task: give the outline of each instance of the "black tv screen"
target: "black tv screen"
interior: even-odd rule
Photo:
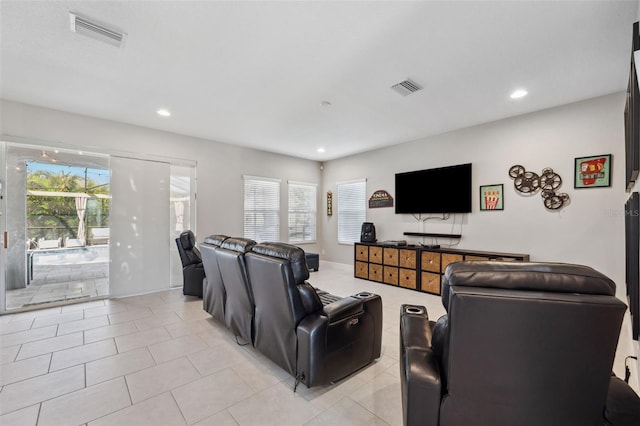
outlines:
[[[471,178],[472,165],[470,163],[445,167],[400,173],[395,174],[395,213],[400,214],[443,213],[468,213],[472,211]]]
[[[637,191],[633,191],[625,206],[625,227],[626,233],[625,244],[626,260],[625,258],[626,270],[626,279],[627,295],[629,299],[629,308],[632,320],[632,335],[634,340],[638,340],[640,333],[640,268],[639,264],[640,246],[640,195]]]

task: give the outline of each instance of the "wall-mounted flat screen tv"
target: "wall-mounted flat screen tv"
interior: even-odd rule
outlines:
[[[640,48],[640,27],[639,22],[634,22],[633,29],[632,50],[630,64],[629,80],[627,90],[627,96],[624,114],[625,122],[625,147],[627,192],[630,192],[638,179],[640,172],[640,89],[638,84],[637,67],[635,60],[635,54]]]
[[[626,279],[627,293],[629,300],[629,309],[632,320],[632,335],[634,340],[638,340],[640,333],[640,267],[639,263],[640,247],[640,217],[638,214],[640,210],[640,195],[637,191],[633,191],[625,206],[625,220],[626,236],[625,240],[626,262]]]
[[[463,164],[445,167],[399,173],[395,174],[395,213],[400,214],[445,213],[468,213],[472,211],[472,179],[471,175],[472,169],[472,163]]]

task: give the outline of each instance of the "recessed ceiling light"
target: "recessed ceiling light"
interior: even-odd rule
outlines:
[[[325,100],[320,102],[320,106],[326,108],[331,107],[331,102]]]
[[[513,92],[510,94],[511,99],[517,99],[525,97],[528,93],[527,90],[522,89],[518,89]]]
[[[323,148],[318,148],[317,151],[319,153],[324,153],[325,151],[325,149]]]
[[[165,117],[167,117],[171,116],[171,112],[166,109],[159,109],[156,111],[158,115]]]

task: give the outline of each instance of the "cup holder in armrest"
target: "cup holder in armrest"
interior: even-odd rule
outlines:
[[[409,306],[405,307],[405,312],[409,314],[420,315],[424,314],[425,313],[425,309],[421,307],[415,306]]]
[[[361,292],[357,294],[356,293],[355,297],[364,298],[368,298],[373,296],[373,294],[371,293],[365,292]]]

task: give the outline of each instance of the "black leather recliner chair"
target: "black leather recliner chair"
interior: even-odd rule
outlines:
[[[306,281],[309,277],[304,251],[298,247],[283,243],[261,243],[256,245],[245,256],[246,264],[255,304],[255,327],[254,346],[262,353],[296,378],[296,384],[301,381],[308,387],[327,384],[338,380],[365,366],[380,356],[382,328],[382,302],[380,296],[362,292],[352,297],[338,298],[321,291],[322,299],[335,301],[324,306],[316,290]]]
[[[590,267],[553,263],[487,262],[457,262],[447,268],[442,285],[442,301],[447,313],[435,323],[430,320],[424,306],[403,305],[401,309],[400,338],[400,365],[404,425],[481,426],[527,426],[556,425],[567,426],[640,425],[639,398],[625,383],[611,374],[619,334],[626,305],[615,297],[615,283]]]
[[[245,260],[245,253],[249,252],[256,242],[250,239],[242,238],[226,238],[215,251],[215,255],[226,294],[224,309],[224,317],[226,326],[244,340],[246,344],[253,344],[254,315],[254,307],[253,296],[247,275]]]
[[[229,237],[224,235],[212,235],[205,238],[203,242],[199,246],[205,273],[205,278],[203,282],[203,309],[220,321],[224,322],[224,317],[226,298],[226,294],[216,256],[216,249]]]
[[[183,268],[183,294],[203,298],[203,281],[205,277],[205,273],[200,253],[196,246],[195,237],[192,231],[188,230],[181,233],[177,239],[175,239]]]

